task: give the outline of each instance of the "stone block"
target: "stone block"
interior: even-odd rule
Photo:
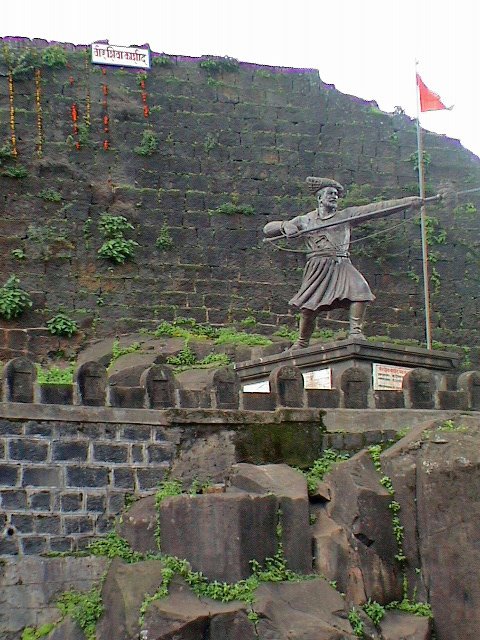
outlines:
[[[468,409],[473,410],[480,410],[480,372],[476,371],[470,371],[461,374],[458,379],[457,384],[457,388],[462,391],[466,392]]]
[[[113,484],[115,488],[135,489],[135,477],[133,469],[125,468],[115,468],[113,471]]]
[[[109,389],[109,402],[111,407],[130,408],[143,408],[145,404],[145,387],[131,387],[111,386]]]
[[[83,462],[87,461],[89,444],[84,441],[56,441],[52,443],[52,461],[74,461]]]
[[[250,493],[263,495],[272,494],[278,498],[278,522],[282,530],[281,538],[288,567],[299,573],[310,573],[312,569],[311,546],[311,537],[309,529],[309,504],[306,479],[302,473],[284,464],[264,465],[254,465],[241,463],[233,466],[229,480],[230,486]]]
[[[431,640],[432,622],[429,618],[409,614],[399,611],[387,611],[379,625],[383,640]]]
[[[18,465],[0,464],[0,486],[14,486],[18,483],[20,466]]]
[[[51,487],[57,487],[61,486],[63,477],[62,469],[57,466],[55,467],[50,467],[44,465],[40,466],[25,467],[23,470],[22,486]]]
[[[370,379],[365,371],[356,367],[351,367],[343,372],[341,376],[340,386],[343,393],[343,405],[345,408],[358,409],[364,409],[369,407],[369,394],[371,387]]]
[[[404,408],[405,404],[403,391],[389,390],[378,390],[374,392],[375,405],[377,409],[389,409]]]
[[[438,390],[438,401],[439,409],[446,410],[468,410],[468,393],[464,391]]]
[[[64,531],[67,536],[73,534],[89,533],[93,533],[93,520],[91,516],[81,515],[83,516],[67,516],[63,517],[63,523]]]
[[[253,393],[241,393],[241,401],[243,410],[248,411],[273,411],[275,408],[275,400],[272,394],[268,393]]]
[[[36,378],[36,369],[33,363],[26,358],[20,357],[9,361],[5,366],[3,373],[3,396],[6,401],[25,403],[32,403],[34,399],[34,385]]]
[[[60,516],[48,514],[49,515],[44,515],[36,516],[35,521],[35,528],[37,533],[42,534],[46,534],[59,535],[61,532],[61,523]]]
[[[157,520],[155,504],[155,494],[136,501],[123,516],[122,521],[118,526],[119,535],[127,540],[133,549],[141,553],[158,553],[158,548],[155,537],[155,533],[157,525]]]
[[[39,384],[40,396],[40,402],[43,404],[52,404],[69,405],[73,404],[73,384]]]
[[[172,368],[167,365],[156,364],[148,368],[142,375],[140,379],[140,385],[146,388],[147,404],[148,408],[159,409],[173,407],[175,406],[175,379]]]
[[[239,409],[239,404],[240,384],[239,377],[231,367],[223,367],[214,371],[212,382],[212,389],[215,407],[219,409]]]
[[[18,489],[20,490],[4,490],[0,491],[1,507],[5,510],[25,510],[27,506],[26,491]]]
[[[27,461],[32,462],[44,462],[47,460],[48,452],[48,443],[30,439],[19,439],[17,440],[11,440],[9,444],[9,456],[11,460]]]
[[[89,512],[98,512],[103,513],[106,508],[106,499],[104,495],[87,495],[86,500],[86,510]]]
[[[49,511],[51,507],[51,496],[50,492],[46,491],[41,491],[30,496],[30,507],[32,511]]]
[[[60,496],[60,510],[63,512],[75,512],[81,510],[83,505],[83,493],[67,493]]]
[[[302,373],[299,368],[289,365],[285,365],[274,368],[269,376],[270,388],[276,406],[295,407],[302,407],[304,404],[304,385]]]
[[[21,547],[24,555],[38,555],[46,552],[48,548],[47,543],[47,538],[43,536],[29,536],[21,539]]]
[[[91,467],[71,466],[66,468],[66,487],[77,487],[81,488],[86,487],[105,487],[108,483],[108,469],[101,467]]]
[[[94,443],[93,448],[93,459],[98,462],[102,462],[123,463],[127,462],[128,456],[128,445],[124,444],[100,444]]]
[[[75,376],[78,392],[78,400],[80,404],[88,406],[104,406],[106,402],[106,395],[107,373],[104,365],[99,362],[90,361],[82,364],[77,370]]]
[[[316,408],[338,408],[340,405],[340,393],[338,389],[305,389],[307,407]]]
[[[165,468],[138,468],[136,471],[138,487],[141,491],[152,489],[158,486],[163,479],[167,470],[166,465]]]
[[[201,571],[211,580],[234,582],[249,576],[251,572],[250,561],[254,559],[261,563],[268,557],[272,557],[276,551],[277,499],[272,495],[253,496],[246,494],[224,494],[178,496],[161,501],[159,512],[160,535],[162,552],[186,559],[190,562],[194,571]]]
[[[211,403],[210,394],[204,390],[182,389],[177,389],[177,406],[184,408],[211,408]]]
[[[408,372],[403,379],[403,387],[405,398],[405,404],[406,408],[419,409],[433,409],[435,406],[434,392],[435,394],[435,380],[433,375],[429,370],[421,368],[417,368]]]

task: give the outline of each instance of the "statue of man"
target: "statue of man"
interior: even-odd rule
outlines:
[[[279,236],[294,237],[300,232],[305,232],[307,255],[307,260],[300,289],[288,303],[299,309],[301,314],[298,340],[290,348],[297,349],[307,347],[314,329],[318,312],[343,307],[349,308],[349,318],[350,322],[349,335],[364,338],[363,326],[366,304],[376,299],[366,280],[350,261],[349,254],[351,227],[370,219],[387,216],[409,208],[419,209],[423,201],[418,196],[372,203],[364,206],[353,206],[337,212],[338,198],[344,194],[344,187],[333,179],[310,177],[305,180],[317,198],[318,206],[315,210],[287,221],[276,221],[268,223],[263,230],[267,237]],[[321,224],[336,223],[323,229],[317,229]]]

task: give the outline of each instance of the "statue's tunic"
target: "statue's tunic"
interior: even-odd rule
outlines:
[[[317,210],[295,218],[291,222],[296,225],[298,229],[304,231],[318,226],[324,222],[346,219],[345,223],[319,231],[314,231],[306,236],[307,262],[304,271],[302,284],[296,295],[288,303],[301,309],[320,310],[324,308],[333,308],[358,301],[373,301],[375,298],[366,280],[352,264],[349,258],[349,250],[351,230],[350,220],[353,212],[351,208],[344,211],[336,213],[329,218],[321,218]]]

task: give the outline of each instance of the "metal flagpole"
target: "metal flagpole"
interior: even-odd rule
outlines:
[[[425,316],[426,334],[426,339],[427,349],[432,349],[431,326],[430,303],[428,259],[428,243],[426,231],[426,205],[423,203],[420,210],[421,232],[422,255],[423,275]],[[419,178],[419,195],[424,201],[425,197],[425,179],[422,134],[419,120],[420,116],[420,100],[418,84],[416,79],[417,115],[416,121],[417,133],[418,174]],[[415,61],[415,71],[417,76],[417,69],[418,61]]]

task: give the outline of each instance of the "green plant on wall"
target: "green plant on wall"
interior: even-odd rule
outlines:
[[[41,190],[38,195],[41,199],[47,202],[61,202],[62,198],[61,194],[57,191],[51,188],[46,188],[42,190]]]
[[[10,160],[13,156],[13,154],[11,146],[8,142],[1,147],[0,148],[0,166],[2,166],[5,161]]]
[[[21,79],[33,76],[35,68],[39,66],[40,62],[39,58],[38,51],[32,48],[28,48],[20,50],[16,50],[7,45],[4,45],[2,53],[4,62],[8,70],[14,78]]]
[[[158,138],[154,131],[150,128],[146,128],[142,134],[142,138],[141,142],[139,146],[135,147],[134,151],[139,155],[144,156],[149,156],[153,154],[158,148]]]
[[[412,163],[414,171],[417,172],[419,171],[419,157],[418,150],[410,155],[408,160]],[[423,165],[425,173],[427,172],[428,168],[431,163],[431,156],[425,151],[423,151]]]
[[[205,56],[200,60],[199,65],[200,68],[206,71],[210,74],[218,74],[222,72],[238,72],[239,68],[239,62],[237,59],[226,56],[222,57],[212,56]]]
[[[24,313],[24,311],[32,306],[32,302],[28,293],[20,287],[20,281],[15,275],[11,275],[5,284],[0,289],[0,316],[8,320],[11,320],[17,318]]]
[[[171,237],[169,228],[166,222],[164,222],[160,230],[160,232],[155,242],[156,248],[164,251],[172,249],[174,243],[172,237]]]
[[[23,165],[20,164],[7,167],[2,173],[3,176],[15,179],[21,179],[25,178],[29,175],[27,169]]]
[[[172,66],[173,62],[173,60],[168,56],[164,54],[160,55],[152,58],[152,65],[157,66],[161,66],[165,67]]]
[[[64,313],[59,312],[54,317],[47,321],[46,325],[49,331],[53,335],[71,337],[78,332],[78,326],[76,322],[70,318]]]
[[[209,214],[217,214],[232,215],[236,214],[247,215],[254,215],[254,210],[253,206],[239,203],[239,194],[235,192],[231,194],[231,202],[224,203],[217,208],[213,210],[209,210]]]
[[[41,58],[42,63],[47,67],[53,68],[58,67],[65,67],[67,64],[67,56],[65,52],[61,47],[57,46],[48,47],[42,51]]]
[[[124,262],[133,258],[135,253],[135,247],[139,246],[137,242],[124,238],[124,233],[130,230],[134,230],[134,226],[123,216],[114,216],[105,214],[100,217],[98,227],[105,240],[97,253],[102,258],[107,259],[117,264],[123,264]]]

